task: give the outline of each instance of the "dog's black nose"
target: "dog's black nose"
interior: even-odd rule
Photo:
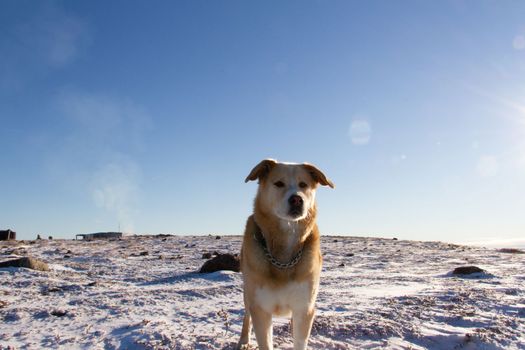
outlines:
[[[294,207],[298,207],[303,205],[303,200],[301,196],[297,195],[291,195],[289,198],[288,203],[289,201],[290,206]]]

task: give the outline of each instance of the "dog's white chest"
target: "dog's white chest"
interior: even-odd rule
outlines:
[[[292,282],[283,287],[274,289],[274,288],[263,287],[255,290],[255,298],[257,303],[263,310],[274,315],[281,316],[287,316],[294,310],[301,310],[308,309],[314,301],[316,294],[310,283],[306,282],[296,283],[298,282]]]

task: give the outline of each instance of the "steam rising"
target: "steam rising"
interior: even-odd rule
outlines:
[[[119,162],[107,164],[94,173],[91,192],[94,203],[99,207],[102,208],[115,215],[121,225],[121,229],[126,232],[133,231],[134,217],[137,213],[136,207],[138,203],[140,176],[140,170],[135,162],[130,161],[128,162]]]
[[[369,122],[363,119],[357,119],[352,121],[350,126],[349,133],[352,143],[356,145],[366,145],[370,142],[371,134],[372,130]]]
[[[63,152],[58,154],[59,162],[63,168],[64,176],[73,176],[77,179],[75,186],[83,188],[88,192],[88,196],[95,206],[104,210],[115,218],[109,225],[120,225],[123,230],[129,232],[133,231],[134,222],[133,218],[137,215],[140,192],[140,185],[142,174],[141,168],[134,155],[139,154],[143,148],[143,136],[151,127],[151,120],[145,110],[130,100],[101,95],[90,94],[73,91],[67,91],[60,94],[58,100],[59,107],[71,128],[71,133],[66,139]]]

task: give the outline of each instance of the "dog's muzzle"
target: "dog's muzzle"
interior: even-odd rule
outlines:
[[[302,215],[303,213],[304,202],[301,196],[295,194],[290,196],[288,200],[289,206],[289,215],[292,217],[297,217]]]

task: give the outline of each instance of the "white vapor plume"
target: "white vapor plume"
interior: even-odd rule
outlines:
[[[74,178],[75,182],[69,187],[77,192],[79,187],[87,192],[94,205],[114,217],[111,225],[119,223],[124,231],[132,232],[134,228],[134,218],[138,212],[142,172],[136,156],[140,154],[143,148],[145,133],[151,129],[151,119],[146,111],[129,99],[122,99],[108,96],[71,91],[65,91],[58,95],[57,104],[71,130],[61,151],[54,156],[52,167],[61,169],[60,178]]]
[[[122,160],[122,161],[113,163],[105,164],[93,174],[92,185],[91,191],[93,200],[98,207],[102,208],[115,215],[125,232],[133,232],[134,217],[137,213],[136,208],[139,194],[140,170],[135,162]]]
[[[370,124],[367,120],[363,119],[354,119],[351,123],[349,130],[349,135],[353,144],[356,145],[367,145],[370,141],[372,130]]]

